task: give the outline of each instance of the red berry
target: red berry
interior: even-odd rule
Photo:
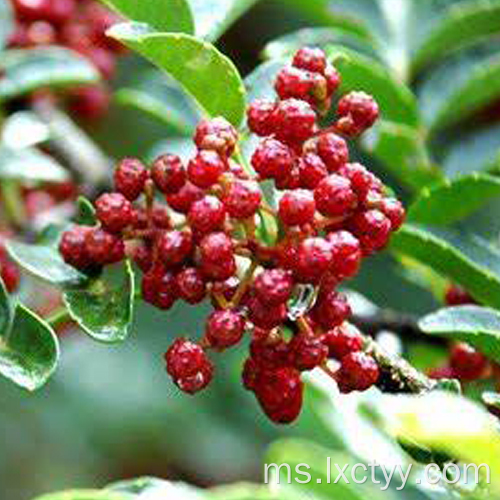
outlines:
[[[179,230],[173,230],[171,231],[165,231],[161,233],[156,242],[156,247],[157,255],[160,260],[165,266],[170,267],[178,265],[184,262],[190,257],[193,250],[192,232],[188,230],[181,231]]]
[[[362,391],[366,390],[378,382],[380,371],[377,362],[370,356],[362,352],[355,352],[349,354],[342,358],[338,381],[341,392]]]
[[[327,331],[323,336],[323,343],[328,347],[329,353],[329,357],[340,360],[345,356],[351,353],[361,351],[364,345],[364,340],[359,330],[349,323],[343,323],[343,324]]]
[[[125,250],[123,241],[120,237],[99,228],[92,228],[87,233],[85,237],[85,245],[86,251],[92,263],[102,265],[115,263],[123,259]]]
[[[353,191],[355,192],[360,202],[364,203],[369,200],[370,194],[374,193],[381,194],[383,191],[383,184],[377,177],[362,165],[358,163],[348,163],[341,168],[339,172],[340,175],[350,180]]]
[[[236,271],[236,265],[232,242],[230,238],[223,233],[212,233],[204,237],[201,241],[199,246],[200,250],[200,256],[201,270],[206,278],[216,281],[223,281],[233,276]]]
[[[274,114],[276,107],[276,103],[264,100],[255,100],[249,106],[247,112],[247,120],[249,129],[256,134],[260,136],[267,136],[272,135],[275,129],[274,118]]]
[[[284,100],[294,98],[299,100],[310,101],[312,100],[314,90],[317,83],[317,76],[310,72],[294,67],[286,66],[278,74],[275,81],[275,89],[280,99]]]
[[[200,346],[183,338],[177,338],[165,354],[165,358],[167,367],[167,371],[181,390],[192,394],[206,387],[212,379],[213,375],[213,366],[206,354]]]
[[[147,272],[151,268],[153,260],[153,254],[152,250],[148,244],[141,242],[134,246],[131,252],[132,259],[142,272]]]
[[[340,99],[337,110],[339,118],[336,124],[338,130],[345,135],[352,137],[360,134],[373,125],[379,116],[379,109],[377,104],[373,97],[363,92],[351,92]]]
[[[333,217],[346,215],[356,207],[357,200],[355,194],[352,189],[350,181],[336,174],[331,174],[320,182],[314,191],[314,197],[316,202],[316,206],[319,212],[326,216]]]
[[[107,88],[100,85],[89,85],[83,87],[73,88],[68,94],[68,106],[72,113],[80,119],[91,122],[95,122],[99,120],[108,113],[111,102],[111,97],[110,92]]]
[[[120,193],[107,193],[100,196],[95,203],[97,217],[106,231],[114,233],[119,233],[133,222],[134,216],[133,208],[130,202]]]
[[[361,264],[362,256],[362,252],[359,240],[346,230],[341,230],[328,234],[328,240],[331,245],[332,254],[333,254],[331,270],[337,278],[342,279],[350,278],[357,274]]]
[[[303,225],[313,221],[316,209],[313,192],[303,189],[297,189],[286,193],[285,193],[280,200],[279,205],[279,210],[278,214],[280,219],[284,224],[289,226],[298,225]]]
[[[450,364],[457,378],[464,380],[475,380],[481,377],[484,373],[487,366],[488,362],[485,356],[466,343],[461,343],[454,345],[451,351]]]
[[[317,153],[323,161],[330,173],[336,172],[347,163],[349,156],[349,150],[346,141],[341,137],[333,133],[326,133],[319,136],[316,147],[317,149]]]
[[[210,120],[202,120],[197,126],[194,137],[194,141],[197,147],[202,150],[210,150],[218,152],[221,156],[230,157],[234,151],[238,138],[238,131],[227,120],[222,117],[217,117]]]
[[[455,306],[471,304],[475,304],[477,303],[471,295],[464,289],[457,285],[450,285],[446,291],[445,296],[445,301],[447,305],[451,306]]]
[[[277,179],[282,179],[287,177],[290,173],[294,165],[294,155],[291,149],[280,141],[270,138],[262,141],[256,148],[251,160],[252,165],[256,172],[264,179],[272,178]]]
[[[445,366],[435,368],[430,370],[428,374],[429,378],[438,380],[443,379],[451,379],[456,378],[456,375],[453,369],[449,366],[445,365]]]
[[[255,279],[253,286],[255,294],[261,303],[275,306],[286,303],[291,296],[294,284],[291,273],[281,269],[266,269],[258,275]]]
[[[171,194],[167,194],[166,199],[169,206],[174,210],[181,213],[186,214],[188,213],[191,206],[194,202],[202,198],[204,194],[202,190],[189,182],[186,182],[180,189],[178,192]]]
[[[249,299],[247,304],[249,311],[249,320],[257,327],[265,329],[271,329],[283,323],[287,317],[287,306],[283,303],[276,305],[271,305],[263,303],[256,296]]]
[[[331,265],[332,257],[331,245],[325,239],[318,237],[312,237],[306,239],[301,242],[298,248],[295,269],[297,277],[300,281],[314,283],[318,281]]]
[[[357,214],[350,220],[349,225],[352,232],[359,240],[365,255],[369,255],[383,248],[387,243],[390,237],[391,225],[390,221],[383,213],[378,210],[368,210]]]
[[[244,388],[251,391],[255,390],[256,385],[258,382],[258,377],[260,373],[261,369],[257,363],[254,359],[250,357],[245,361],[242,373],[242,381]]]
[[[405,218],[405,210],[402,204],[399,200],[392,198],[383,198],[377,206],[377,208],[387,216],[391,223],[391,230],[395,231],[401,227],[404,222]]]
[[[275,185],[277,189],[282,190],[291,190],[300,188],[300,172],[297,166],[294,166],[290,172],[287,177],[276,179]]]
[[[317,47],[303,47],[296,52],[293,59],[293,66],[309,71],[323,74],[325,70],[327,63],[326,56],[323,50]]]
[[[308,336],[300,334],[293,337],[293,338],[289,345],[294,367],[301,371],[311,370],[320,365],[327,359],[328,353],[328,348],[319,337]]]
[[[226,210],[224,204],[215,196],[208,195],[194,202],[191,207],[188,214],[188,221],[192,229],[201,233],[208,233],[220,228],[224,223],[226,216]]]
[[[153,163],[151,170],[151,176],[157,188],[162,192],[168,194],[178,193],[181,188],[186,184],[186,171],[181,159],[177,155],[169,154],[164,154],[156,159]]]
[[[303,385],[299,371],[290,367],[285,367],[271,371],[264,371],[259,375],[257,384],[255,388],[255,393],[260,404],[268,417],[275,423],[289,423],[295,420],[300,413],[302,405],[303,393]]]
[[[7,259],[2,259],[0,262],[0,276],[3,282],[8,293],[14,293],[18,288],[20,280],[20,271],[17,265],[11,261]]]
[[[234,310],[226,309],[212,312],[208,318],[206,328],[206,337],[212,347],[223,349],[233,346],[239,343],[243,336],[245,328],[245,319],[241,313]]]
[[[327,94],[330,98],[339,87],[341,82],[341,77],[338,71],[330,64],[328,64],[325,69],[324,74],[327,84]]]
[[[316,126],[316,115],[311,105],[304,101],[296,99],[288,99],[278,103],[275,116],[276,128],[276,136],[278,139],[288,143],[300,143],[308,139],[314,134]]]
[[[202,274],[196,267],[189,267],[179,272],[176,276],[176,283],[179,294],[182,299],[191,304],[196,304],[200,302],[205,298],[206,292],[206,284]]]
[[[114,182],[117,190],[130,201],[134,201],[140,196],[144,189],[145,183],[148,177],[148,172],[145,166],[140,160],[133,158],[124,158],[118,165],[114,173]]]
[[[328,176],[328,171],[324,162],[316,153],[307,153],[299,159],[298,166],[299,178],[301,187],[314,190],[322,179]]]
[[[83,270],[89,267],[93,263],[90,256],[87,252],[86,243],[86,237],[88,233],[92,231],[92,228],[84,226],[76,226],[71,229],[64,232],[59,243],[59,251],[66,263],[78,269]]]
[[[351,315],[351,309],[345,295],[342,294],[336,291],[332,291],[320,296],[310,314],[313,320],[326,329],[330,329],[340,325]]]
[[[230,216],[239,219],[244,219],[254,216],[260,205],[262,198],[261,190],[258,184],[253,181],[235,180],[229,187],[229,188],[223,199],[224,204]]]
[[[155,228],[162,229],[171,229],[172,224],[168,207],[165,205],[157,203],[154,203],[152,208],[151,217]]]
[[[218,153],[214,152],[215,151],[202,150],[188,163],[188,178],[191,183],[200,188],[208,188],[215,184],[227,168],[227,164]]]

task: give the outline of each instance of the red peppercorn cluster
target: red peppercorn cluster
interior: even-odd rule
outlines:
[[[20,273],[19,269],[16,264],[11,261],[8,256],[3,242],[2,233],[0,233],[0,276],[6,288],[7,292],[12,293],[16,291],[19,285],[20,277]]]
[[[106,36],[105,32],[110,26],[119,21],[119,17],[110,11],[99,2],[94,0],[11,0],[16,18],[16,27],[9,40],[9,47],[26,48],[53,45],[59,45],[75,51],[89,60],[96,68],[105,80],[109,80],[115,75],[117,54],[123,52],[124,46]],[[69,94],[69,107],[81,118],[99,118],[107,110],[110,100],[110,93],[106,87],[99,85],[89,85],[72,90]]]
[[[303,388],[301,373],[325,365],[328,358],[335,358],[340,366],[335,376],[342,392],[367,389],[378,381],[379,369],[374,359],[363,351],[363,336],[346,322],[351,312],[345,296],[336,290],[340,282],[357,274],[362,258],[384,247],[390,236],[404,221],[404,209],[397,200],[385,197],[382,182],[359,163],[350,163],[346,136],[358,135],[373,123],[379,111],[374,99],[358,92],[341,98],[342,109],[333,125],[321,130],[317,116],[328,108],[341,78],[320,49],[303,48],[294,56],[293,66],[285,68],[276,78],[277,101],[256,101],[248,107],[248,127],[262,138],[251,159],[255,175],[242,161],[238,151],[238,131],[223,118],[202,121],[195,130],[196,153],[186,165],[179,157],[168,153],[156,159],[149,168],[135,158],[122,160],[114,175],[115,192],[102,195],[95,203],[98,227],[75,227],[63,234],[59,248],[65,261],[83,271],[131,257],[142,271],[142,299],[163,310],[170,309],[179,298],[194,305],[209,297],[215,309],[206,320],[205,332],[199,343],[183,338],[176,339],[165,355],[168,373],[181,390],[193,394],[210,384],[214,370],[206,350],[222,351],[240,343],[247,332],[251,334],[250,353],[243,370],[243,386],[254,392],[265,413],[275,422],[286,423],[296,419],[301,409]],[[315,301],[298,319],[288,310],[296,294],[306,287],[315,289]],[[267,217],[274,217],[279,228],[276,243],[266,244],[257,239],[257,229]],[[281,194],[277,210],[267,205],[259,183],[270,179]]]

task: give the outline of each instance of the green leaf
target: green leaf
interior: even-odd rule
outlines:
[[[14,314],[10,298],[4,283],[0,275],[0,337],[6,334],[9,330],[12,324]]]
[[[419,326],[421,330],[428,334],[441,336],[459,340],[463,340],[477,348],[489,357],[500,362],[500,312],[492,309],[471,305],[452,307],[439,310],[424,317],[419,322]]]
[[[13,322],[11,328],[0,334],[0,373],[18,385],[31,391],[36,390],[44,384],[56,368],[59,356],[59,349],[57,337],[48,324],[23,305],[18,304],[16,308]]]
[[[269,486],[246,483],[238,483],[233,485],[221,486],[205,490],[207,500],[301,500],[304,498],[298,494],[287,491],[286,493],[272,490]]]
[[[383,65],[372,59],[361,54],[343,47],[336,47],[329,50],[329,54],[337,57],[335,64],[342,76],[340,92],[344,93],[356,90],[362,90],[374,96],[380,106],[381,116],[384,120],[407,125],[413,127],[419,127],[420,121],[416,98],[408,87],[393,77]]]
[[[119,104],[140,110],[163,123],[181,135],[192,135],[197,124],[200,119],[200,112],[195,106],[192,99],[182,90],[176,82],[160,72],[155,70],[140,80],[139,84],[131,88],[122,88],[115,94],[115,98]]]
[[[79,196],[77,202],[77,207],[78,211],[76,219],[76,222],[81,225],[94,226],[97,222],[96,216],[95,209],[92,203],[88,199],[83,196]]]
[[[101,0],[101,1],[120,14],[132,21],[147,23],[157,31],[168,32],[182,32],[190,34],[194,34],[194,22],[191,10],[189,4],[186,0],[139,0]]]
[[[466,217],[478,209],[492,198],[500,195],[500,179],[486,174],[475,173],[468,176],[461,177],[421,191],[418,198],[410,207],[408,214],[409,220],[425,224],[447,225],[458,221]]]
[[[461,231],[449,230],[437,230],[406,224],[391,239],[391,249],[396,252],[413,258],[439,272],[465,288],[480,302],[496,308],[500,308],[500,252],[489,245],[479,237]]]
[[[441,171],[432,164],[421,133],[414,128],[403,124],[385,121],[381,121],[376,126],[366,137],[363,143],[367,150],[372,154],[397,178],[410,189],[419,189],[444,179]]]
[[[195,31],[196,36],[213,42],[219,38],[233,22],[241,16],[259,0],[188,0],[192,10],[196,15],[195,23],[196,27]]]
[[[71,490],[55,493],[51,493],[36,497],[34,500],[131,500],[132,497],[123,494],[107,491],[91,489],[82,489],[80,490]]]
[[[41,182],[52,182],[56,183],[66,181],[69,177],[68,172],[50,156],[41,152],[34,148],[12,149],[5,146],[0,146],[0,179],[13,179],[22,181]]]
[[[94,66],[88,60],[72,51],[62,48],[47,47],[45,48],[31,48],[27,50],[10,50],[5,52],[0,63],[0,67],[4,72],[0,81],[0,99],[10,99],[27,94],[41,87],[55,88],[94,83],[100,78]]]
[[[14,22],[11,4],[9,1],[0,1],[0,49],[3,49],[10,35],[14,29]]]
[[[64,302],[71,316],[84,331],[95,340],[106,343],[115,343],[123,341],[128,335],[133,315],[134,293],[134,278],[130,263],[126,263],[104,269],[102,275],[89,281],[85,287],[67,288],[63,295]]]
[[[141,28],[135,24],[119,24],[107,31],[110,36],[121,41],[130,48],[141,54],[178,81],[189,94],[193,97],[209,116],[223,116],[238,127],[243,118],[245,110],[245,90],[240,76],[234,64],[213,46],[188,35],[179,34],[141,33]]]
[[[57,286],[76,286],[87,282],[89,278],[64,262],[57,248],[58,241],[62,230],[58,230],[53,240],[48,243],[40,244],[29,244],[13,241],[7,242],[7,249],[11,257],[24,269],[36,277]]]
[[[187,500],[201,500],[206,498],[205,494],[207,490],[202,490],[181,482],[173,482],[153,477],[141,477],[130,480],[126,480],[113,483],[107,486],[105,490],[130,495],[134,498],[148,497],[153,498],[180,498]]]
[[[306,46],[318,46],[324,49],[331,45],[341,45],[376,58],[378,57],[372,46],[367,42],[365,38],[358,35],[349,30],[344,29],[340,27],[332,28],[305,28],[282,36],[268,43],[263,50],[263,56],[267,59],[280,59],[288,57],[294,54],[300,48]]]
[[[491,36],[497,36],[500,23],[500,4],[496,2],[486,2],[477,0],[470,2],[462,2],[452,6],[447,11],[441,22],[437,23],[432,29],[414,55],[412,62],[412,70],[415,74],[420,71],[422,67],[445,57],[448,53],[484,40]]]

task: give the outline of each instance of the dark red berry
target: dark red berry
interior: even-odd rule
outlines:
[[[398,200],[394,198],[383,198],[377,206],[377,208],[387,216],[391,223],[391,230],[395,231],[401,227],[404,222],[405,218],[405,210],[402,203]]]
[[[288,143],[299,143],[305,141],[314,134],[316,126],[316,115],[313,109],[307,102],[296,99],[288,99],[278,103],[275,119],[276,125],[276,137]]]
[[[107,193],[100,196],[95,203],[97,217],[106,231],[114,233],[119,233],[133,222],[134,218],[133,208],[130,202],[120,193]]]
[[[118,165],[114,173],[114,182],[117,190],[130,201],[134,201],[140,196],[144,189],[145,183],[148,177],[148,172],[145,166],[140,160],[133,158],[124,158]]]
[[[142,282],[142,296],[143,300],[162,310],[167,310],[171,308],[175,302],[177,297],[177,292],[175,276],[161,265],[154,265],[148,272],[143,275]]]
[[[198,125],[195,132],[194,141],[197,147],[202,150],[210,150],[218,152],[221,155],[227,157],[231,156],[235,149],[236,144],[238,140],[238,131],[227,120],[222,117],[218,117],[208,120],[202,120]]]
[[[293,66],[309,71],[323,74],[325,70],[327,63],[326,56],[323,50],[317,47],[303,47],[296,52],[293,59]]]
[[[193,203],[188,214],[188,221],[192,229],[201,233],[207,233],[221,228],[224,223],[226,216],[226,210],[224,205],[216,196],[207,195]]]
[[[0,276],[3,282],[8,293],[14,293],[18,289],[20,281],[20,271],[18,266],[11,261],[7,259],[2,259],[0,262]]]
[[[256,148],[251,160],[252,165],[256,172],[264,179],[272,178],[277,179],[282,179],[287,177],[290,173],[294,165],[294,155],[291,149],[280,141],[270,138],[262,141]]]
[[[323,336],[323,343],[328,347],[329,353],[329,357],[340,360],[345,356],[351,353],[361,351],[364,345],[364,340],[358,329],[347,322],[328,331]]]
[[[303,225],[313,221],[316,209],[314,197],[313,193],[310,190],[300,189],[287,192],[280,198],[278,216],[284,224],[289,226],[298,225]]]
[[[271,305],[263,303],[256,296],[249,299],[247,304],[249,311],[249,320],[256,326],[265,329],[271,329],[283,323],[287,316],[287,306],[283,303],[276,305]]]
[[[85,248],[90,260],[92,263],[102,265],[115,263],[123,259],[125,250],[123,240],[119,237],[100,228],[91,228],[91,230],[86,233],[85,240]]]
[[[59,243],[59,250],[65,262],[70,265],[78,269],[83,270],[89,267],[93,262],[87,251],[86,242],[86,236],[93,229],[85,226],[76,226],[71,229],[64,232]]]
[[[353,391],[363,391],[368,389],[375,384],[376,384],[379,378],[380,372],[377,362],[370,356],[362,352],[355,352],[347,355],[342,358],[341,365],[338,376],[338,382],[341,392],[345,393]]]
[[[176,276],[177,289],[181,298],[191,304],[196,304],[200,302],[205,298],[206,292],[206,284],[202,274],[196,267],[189,267],[179,272]]]
[[[362,165],[358,163],[348,163],[339,170],[340,175],[350,180],[352,189],[356,194],[360,202],[363,203],[367,202],[372,193],[381,194],[383,190],[383,184],[377,177]]]
[[[343,134],[352,137],[360,134],[373,125],[379,116],[379,109],[377,104],[373,97],[363,92],[351,92],[340,99],[337,110],[339,118],[336,124],[337,129]]]
[[[174,210],[181,213],[186,214],[188,213],[191,206],[194,202],[200,199],[204,196],[204,192],[199,188],[187,181],[180,189],[178,192],[171,194],[167,194],[166,199],[169,206]]]
[[[212,379],[213,375],[213,365],[201,347],[194,343],[183,338],[177,338],[165,354],[167,371],[181,390],[192,394],[206,387]]]
[[[452,347],[450,358],[450,364],[457,378],[464,380],[475,380],[481,377],[484,373],[488,363],[486,357],[481,353],[477,351],[471,346],[465,343],[459,343]]]
[[[108,113],[111,103],[111,95],[109,89],[101,85],[89,85],[72,89],[68,94],[68,107],[73,114],[78,118],[85,121],[94,122],[99,120]]]
[[[472,296],[463,288],[457,285],[451,284],[447,289],[445,295],[445,301],[447,305],[451,306],[455,306],[471,304],[476,304],[476,302]]]
[[[212,312],[208,318],[206,328],[206,338],[212,347],[223,349],[233,346],[239,343],[243,336],[245,328],[245,319],[241,312],[234,310],[226,309]]]
[[[255,390],[256,385],[258,382],[258,377],[260,373],[261,369],[257,363],[252,357],[246,359],[242,372],[242,381],[244,388],[251,391]]]
[[[267,269],[256,276],[253,287],[255,293],[261,303],[273,306],[282,304],[287,302],[292,293],[294,284],[291,273],[288,271],[280,269]]]
[[[152,165],[151,172],[151,176],[157,188],[162,192],[166,194],[171,194],[178,193],[185,184],[186,182],[186,171],[181,159],[177,155],[169,154],[164,154],[155,160]]]
[[[339,88],[341,81],[341,77],[339,73],[333,65],[327,64],[324,72],[324,76],[326,80],[327,84],[327,94],[329,97],[332,96],[335,91]]]
[[[286,367],[271,371],[265,371],[260,374],[255,389],[255,393],[259,402],[267,416],[274,422],[283,424],[292,422],[297,418],[301,411],[303,395],[303,385],[299,371],[290,367]]]
[[[320,296],[319,295],[318,300],[310,314],[314,321],[326,329],[330,329],[340,325],[351,315],[351,309],[345,295],[336,291],[332,291],[328,293]]]
[[[202,150],[188,163],[188,178],[191,183],[200,188],[208,188],[215,184],[227,168],[227,164],[219,154],[214,151]]]
[[[328,234],[328,240],[331,245],[332,255],[333,255],[331,269],[335,276],[340,279],[350,278],[357,274],[361,264],[362,256],[360,241],[349,232],[344,230],[341,230]]]
[[[351,184],[349,180],[336,174],[331,174],[320,182],[314,191],[314,197],[316,202],[316,206],[319,212],[328,217],[334,217],[347,214],[355,208],[357,201],[356,196],[352,189]]]
[[[378,210],[368,210],[357,214],[349,221],[349,226],[354,235],[360,240],[364,255],[369,255],[383,248],[387,243],[389,239],[391,230],[391,222],[383,213]]]
[[[330,267],[332,260],[332,256],[331,245],[325,239],[318,237],[312,237],[306,239],[300,243],[297,253],[297,257],[295,265],[295,271],[298,279],[302,281],[314,283],[318,281],[321,277]]]
[[[192,252],[193,248],[192,233],[188,230],[173,230],[162,232],[159,236],[156,242],[156,246],[157,256],[164,265],[168,267],[179,265],[188,259]]]
[[[254,330],[254,338],[250,345],[250,352],[251,356],[260,367],[264,369],[274,369],[286,366],[290,364],[290,353],[289,346],[283,339],[279,337],[270,341],[269,336],[270,330],[256,327]],[[259,337],[255,338],[255,332],[260,332]],[[261,333],[267,331],[267,335]]]
[[[230,216],[239,219],[244,219],[254,216],[260,205],[262,198],[261,190],[258,184],[253,181],[235,180],[229,187],[223,199],[224,204]]]
[[[147,272],[151,268],[153,261],[153,254],[152,250],[149,245],[143,242],[135,244],[131,251],[131,255],[133,260],[142,272]]]
[[[323,161],[330,173],[336,172],[348,162],[349,158],[349,150],[346,141],[341,137],[333,133],[326,133],[319,136],[316,146],[317,149],[317,153]]]
[[[311,370],[319,366],[327,359],[328,353],[328,347],[323,342],[321,338],[299,334],[294,337],[293,338],[289,345],[294,367],[301,371]]]
[[[295,165],[287,176],[283,178],[276,179],[275,185],[277,189],[282,190],[292,190],[300,188],[300,173],[299,169],[297,165]]]
[[[328,171],[326,166],[322,159],[316,153],[307,153],[299,159],[298,164],[299,177],[300,181],[300,186],[307,189],[315,189],[321,180],[328,176]]]
[[[236,265],[232,242],[230,238],[222,232],[208,234],[202,239],[199,246],[200,250],[200,256],[201,270],[207,279],[217,281],[223,281],[233,276],[236,271]]]
[[[263,100],[256,100],[250,104],[247,110],[247,120],[249,129],[256,134],[260,136],[268,136],[273,134],[275,129],[274,118],[274,114],[276,107],[276,103],[274,102]]]
[[[172,223],[170,216],[169,210],[167,206],[159,203],[154,203],[152,208],[151,215],[152,221],[155,228],[162,229],[171,229]]]
[[[280,99],[284,100],[293,98],[298,100],[311,101],[317,84],[317,77],[320,75],[315,75],[311,72],[294,67],[286,66],[278,74],[275,81],[275,89]]]

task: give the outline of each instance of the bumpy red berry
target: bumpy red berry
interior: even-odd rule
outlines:
[[[176,230],[166,231],[161,233],[156,242],[156,249],[158,257],[163,264],[167,266],[175,266],[182,263],[190,256],[193,249],[192,232],[185,230],[182,231]]]
[[[295,336],[290,343],[290,349],[294,367],[301,371],[311,370],[319,366],[327,359],[328,353],[328,347],[323,342],[321,338],[301,334]]]
[[[336,125],[338,130],[342,133],[348,136],[356,136],[363,132],[374,124],[379,115],[379,109],[375,100],[369,95],[364,92],[351,92],[340,99],[337,110],[339,119]]]
[[[316,202],[316,206],[319,212],[328,217],[332,217],[349,214],[356,206],[357,199],[349,180],[336,174],[331,174],[320,182],[314,191],[314,197]]]
[[[0,259],[0,276],[3,282],[8,293],[14,293],[18,289],[20,281],[20,271],[18,266],[11,261],[7,259]]]
[[[184,214],[188,213],[191,206],[194,202],[200,199],[204,196],[203,190],[197,187],[190,182],[186,182],[178,191],[172,194],[167,194],[166,199],[167,203],[172,209],[176,211]]]
[[[297,189],[286,193],[285,193],[280,200],[279,205],[279,216],[282,222],[286,225],[292,226],[295,225],[303,225],[313,221],[316,209],[314,197],[313,193],[309,190],[301,189]]]
[[[344,393],[354,391],[363,391],[368,389],[372,386],[377,383],[380,375],[380,371],[377,362],[370,356],[362,352],[355,352],[347,355],[342,358],[341,366],[338,378],[339,389]]]
[[[364,203],[368,201],[371,193],[379,195],[383,192],[383,185],[381,181],[365,167],[358,163],[348,163],[340,169],[339,174],[350,180],[352,188],[356,194],[360,202]]]
[[[295,143],[304,141],[309,138],[314,134],[316,125],[316,115],[313,109],[307,102],[296,99],[287,99],[279,103],[275,113],[276,133],[276,137],[281,140],[288,143]]]
[[[74,267],[81,270],[84,270],[93,264],[91,257],[87,252],[86,239],[87,234],[92,230],[90,227],[80,226],[76,226],[71,229],[64,232],[59,243],[59,250],[65,262]]]
[[[272,178],[275,179],[282,179],[287,177],[290,173],[294,165],[295,158],[291,149],[280,141],[270,138],[262,141],[256,149],[251,160],[252,165],[256,172],[264,179]]]
[[[261,191],[259,185],[253,181],[236,180],[231,183],[223,199],[223,201],[229,215],[237,219],[245,219],[253,216],[257,211],[261,203],[262,197]]]
[[[485,356],[466,343],[459,343],[454,346],[451,351],[450,364],[455,374],[459,379],[466,380],[474,380],[480,378],[484,373],[488,363]]]
[[[288,301],[292,293],[294,284],[292,276],[290,272],[282,269],[266,269],[256,277],[253,288],[256,295],[262,304],[277,305],[282,304]]]
[[[151,170],[151,176],[155,184],[160,191],[166,194],[178,193],[181,188],[186,184],[186,171],[181,159],[177,155],[169,154],[164,154],[156,159],[153,163]]]
[[[353,233],[359,240],[365,255],[369,255],[376,251],[381,249],[387,244],[391,230],[391,222],[383,213],[378,210],[368,210],[357,214],[352,218],[349,224],[350,228]]]
[[[362,336],[358,329],[347,323],[343,323],[343,324],[327,331],[323,337],[323,342],[328,348],[330,357],[340,360],[345,356],[351,353],[360,351],[363,349],[364,341]]]
[[[180,271],[176,276],[177,289],[181,298],[191,304],[196,304],[202,301],[206,295],[206,284],[202,273],[195,267],[189,267]]]
[[[247,110],[247,121],[249,129],[256,134],[263,137],[271,135],[275,131],[274,114],[276,107],[276,103],[264,100],[256,100],[250,104]]]
[[[445,301],[447,305],[451,306],[455,306],[471,304],[476,304],[476,302],[472,296],[463,288],[457,285],[451,284],[447,289],[445,295]]]
[[[189,181],[196,186],[203,189],[208,188],[215,184],[227,168],[227,164],[217,152],[208,150],[201,150],[189,163],[187,173]]]
[[[285,304],[271,305],[264,303],[256,297],[252,297],[248,302],[247,305],[249,312],[249,320],[256,326],[265,329],[271,329],[283,323],[287,316],[287,309]]]
[[[326,166],[322,159],[317,154],[309,152],[303,155],[298,161],[299,183],[301,187],[314,190],[322,179],[328,176],[328,171]]]
[[[391,223],[391,230],[395,231],[401,227],[404,222],[406,213],[402,203],[398,200],[394,198],[385,198],[380,201],[377,207],[380,211],[384,213]]]
[[[296,52],[293,59],[293,66],[313,72],[324,73],[327,65],[326,57],[324,51],[317,47],[303,47]]]
[[[235,128],[227,120],[222,117],[217,117],[210,120],[202,120],[197,126],[194,137],[194,141],[198,148],[204,150],[212,150],[218,152],[220,155],[228,157],[234,152],[238,138],[238,134]]]
[[[314,283],[318,281],[321,277],[330,267],[332,260],[332,256],[331,245],[325,239],[318,237],[313,237],[305,239],[301,242],[298,248],[296,261],[294,269],[297,277],[301,281]]]
[[[119,193],[106,193],[99,197],[95,204],[97,218],[108,232],[118,233],[133,222],[134,217],[132,204],[121,194]]]
[[[332,256],[332,261],[331,270],[336,277],[340,279],[350,278],[357,274],[361,264],[362,256],[361,246],[359,240],[350,232],[343,230],[339,230],[328,235],[328,240],[331,245]]]
[[[325,164],[329,172],[332,173],[336,172],[347,163],[349,156],[349,150],[346,141],[341,137],[333,133],[326,133],[319,136],[316,146],[317,153]]]
[[[121,238],[100,228],[93,228],[85,234],[85,244],[86,252],[89,257],[91,262],[95,264],[102,265],[111,264],[119,261],[123,259],[125,249],[123,241]]]
[[[332,291],[319,297],[317,302],[311,312],[311,317],[325,329],[330,329],[340,325],[351,315],[351,309],[345,295],[336,291]]]
[[[145,183],[148,177],[148,172],[145,166],[140,160],[133,158],[124,158],[118,165],[114,173],[114,182],[117,190],[130,201],[136,200],[144,190]]]
[[[221,228],[226,218],[226,210],[224,205],[216,196],[207,195],[193,203],[188,214],[188,221],[193,230],[203,233],[207,233]]]
[[[245,328],[245,319],[241,312],[229,309],[214,311],[208,318],[206,328],[206,338],[212,347],[223,349],[239,344],[243,336]]]

